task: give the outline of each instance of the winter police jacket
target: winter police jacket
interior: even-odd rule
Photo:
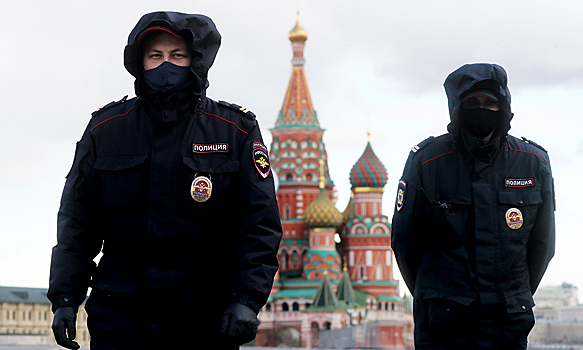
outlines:
[[[92,119],[77,147],[74,164],[67,178],[58,219],[58,243],[53,250],[49,296],[55,309],[62,306],[78,306],[84,299],[89,286],[111,291],[128,292],[145,286],[152,297],[172,295],[174,300],[189,304],[201,302],[211,289],[215,297],[222,296],[228,301],[235,292],[259,295],[258,308],[264,303],[269,293],[278,264],[276,256],[281,230],[272,175],[255,162],[254,151],[264,149],[257,121],[250,114],[235,110],[236,106],[205,98],[192,114],[170,114],[157,120],[145,114],[139,99],[132,99],[114,105]],[[195,201],[191,195],[192,181],[199,176],[205,176],[213,184],[210,196],[206,202]],[[93,260],[103,245],[103,255],[98,267],[94,268]]]
[[[554,252],[554,202],[553,183],[548,155],[541,147],[507,135],[510,119],[510,94],[506,86],[505,72],[496,65],[475,65],[470,69],[460,69],[457,75],[452,73],[445,84],[449,99],[452,121],[448,127],[450,133],[434,138],[430,138],[414,147],[410,153],[399,187],[392,229],[392,246],[404,280],[416,299],[445,299],[467,306],[479,297],[481,305],[504,305],[509,313],[529,311],[534,305],[532,297]],[[501,109],[506,112],[507,118],[499,127],[500,131],[493,141],[474,145],[485,149],[486,158],[477,157],[461,139],[457,119],[462,95],[476,83],[485,80],[494,80],[499,84]]]

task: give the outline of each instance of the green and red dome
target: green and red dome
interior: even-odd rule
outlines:
[[[382,188],[386,185],[388,178],[387,170],[375,154],[369,141],[363,154],[351,169],[350,176],[350,182],[353,188],[358,187],[378,187]]]

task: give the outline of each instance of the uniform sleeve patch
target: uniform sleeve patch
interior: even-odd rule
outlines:
[[[399,211],[404,207],[405,201],[405,193],[407,185],[407,184],[405,180],[401,179],[398,185],[398,189],[396,201],[396,210]]]
[[[257,171],[262,178],[267,178],[270,172],[270,167],[269,160],[268,151],[266,147],[263,143],[259,142],[252,142],[252,160],[254,164]]]

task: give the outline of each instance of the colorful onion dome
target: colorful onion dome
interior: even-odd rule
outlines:
[[[363,154],[355,164],[350,173],[350,182],[353,188],[356,187],[374,187],[381,188],[386,185],[388,178],[388,174],[385,167],[378,158],[373,151],[369,141]]]
[[[290,32],[288,36],[290,41],[293,42],[303,43],[307,40],[308,36],[308,34],[306,30],[301,26],[299,18],[299,11],[297,14],[297,21],[296,25]]]
[[[303,214],[303,221],[306,226],[310,228],[321,227],[337,227],[341,225],[343,221],[343,216],[326,194],[325,189],[321,188],[319,193],[315,200],[308,205]]]

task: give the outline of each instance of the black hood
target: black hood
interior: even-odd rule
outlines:
[[[128,37],[128,43],[125,48],[124,55],[124,64],[129,73],[136,77],[136,86],[137,90],[142,79],[143,65],[143,54],[138,42],[141,33],[145,30],[152,27],[159,27],[166,28],[184,38],[191,51],[192,58],[190,66],[191,71],[196,77],[196,81],[194,85],[194,89],[199,92],[203,92],[208,86],[207,76],[208,72],[214,61],[220,45],[221,37],[215,25],[211,19],[203,15],[193,14],[187,14],[175,12],[155,12],[143,15]],[[135,91],[139,95],[139,91]]]
[[[447,129],[456,139],[459,135],[459,116],[462,100],[476,85],[482,87],[488,86],[488,90],[493,91],[499,99],[500,109],[504,117],[500,128],[502,139],[504,139],[510,128],[510,122],[513,115],[511,112],[511,96],[507,84],[507,75],[505,70],[499,65],[486,63],[465,64],[453,72],[447,77],[444,83],[444,87],[447,95],[451,122],[448,125]]]

